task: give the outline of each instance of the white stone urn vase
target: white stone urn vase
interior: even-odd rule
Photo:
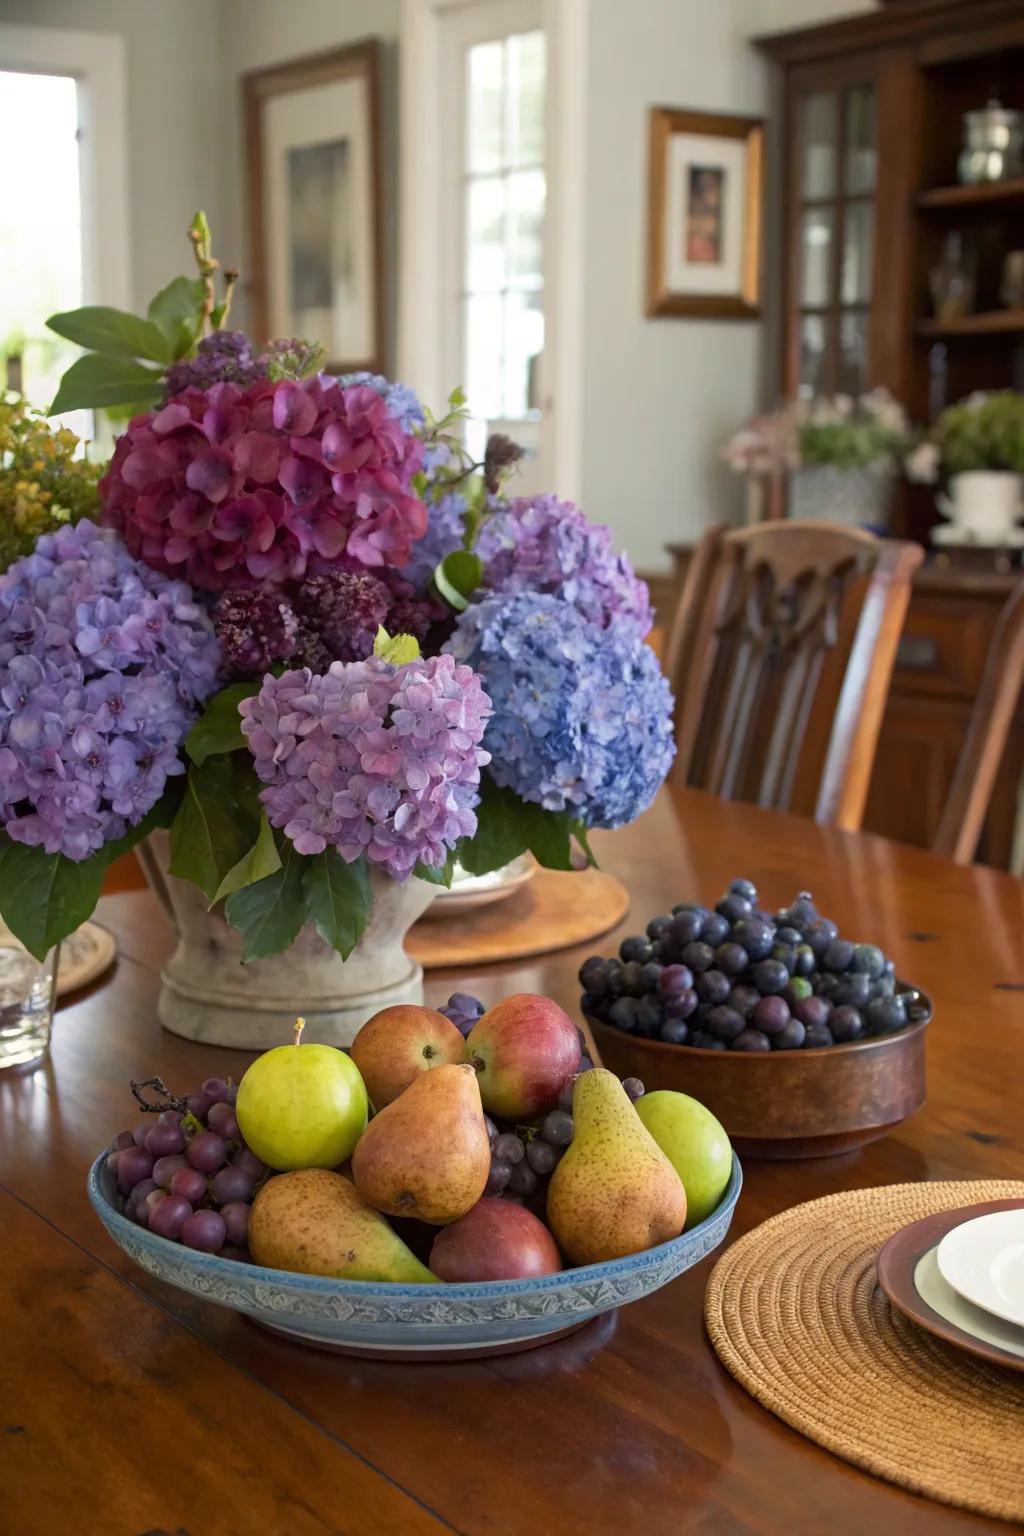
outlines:
[[[1008,471],[971,471],[954,475],[950,481],[950,496],[938,495],[936,500],[939,511],[955,525],[973,534],[991,537],[1014,534],[1016,525],[1024,510],[1024,477]]]
[[[289,1042],[297,1014],[307,1019],[307,1040],[348,1046],[363,1023],[380,1009],[398,1003],[423,1001],[422,967],[408,956],[403,945],[407,932],[431,903],[438,888],[413,876],[402,885],[374,870],[369,877],[374,898],[372,916],[362,939],[346,961],[328,946],[311,925],[302,929],[292,947],[278,955],[242,965],[242,938],[226,922],[221,904],[212,909],[200,888],[169,874],[169,840],[167,832],[155,832],[137,850],[147,880],[172,919],[177,933],[177,946],[162,971],[158,1011],[160,1022],[173,1033],[205,1043],[258,1051]]]

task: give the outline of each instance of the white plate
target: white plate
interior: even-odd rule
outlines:
[[[1024,1209],[992,1213],[964,1223],[946,1234],[937,1248],[937,1264],[942,1277],[965,1300],[993,1315],[1024,1328]]]
[[[982,1342],[1000,1348],[1024,1360],[1024,1330],[1010,1323],[1005,1322],[967,1301],[943,1278],[937,1262],[938,1247],[932,1247],[919,1259],[914,1271],[914,1285],[922,1300],[945,1320]]]

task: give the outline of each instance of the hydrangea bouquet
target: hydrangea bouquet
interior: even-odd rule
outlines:
[[[618,827],[646,809],[673,757],[670,691],[645,640],[652,621],[647,592],[604,530],[555,497],[507,499],[502,486],[519,453],[506,439],[492,438],[482,465],[468,462],[458,440],[459,393],[436,421],[408,389],[372,375],[327,376],[318,349],[294,340],[258,347],[227,325],[233,274],[219,274],[201,214],[191,230],[200,275],[176,280],[153,301],[146,319],[95,308],[53,318],[53,328],[91,350],[65,374],[54,408],[113,406],[130,417],[99,486],[100,517],[46,534],[0,578],[0,911],[29,949],[39,956],[91,914],[109,860],[156,829],[169,828],[170,873],[198,888],[241,936],[247,961],[286,951],[309,924],[336,953],[348,957],[366,929],[379,881],[450,883],[455,860],[472,874],[494,870],[529,849],[544,866],[569,870],[591,827]]]

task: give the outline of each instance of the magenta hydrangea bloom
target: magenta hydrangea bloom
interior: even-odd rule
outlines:
[[[153,568],[213,592],[300,580],[308,573],[341,564],[377,570],[404,566],[427,525],[426,509],[410,488],[422,458],[422,444],[391,415],[382,396],[366,385],[343,386],[326,375],[304,380],[261,381],[246,387],[231,383],[187,388],[158,410],[135,417],[117,443],[111,464],[100,485],[104,522],[122,532],[129,549]]]
[[[480,770],[490,757],[479,747],[491,706],[475,672],[446,655],[396,667],[379,659],[336,664],[319,676],[306,669],[266,678],[259,695],[240,704],[243,729],[265,788],[260,797],[274,826],[281,827],[300,853],[314,855],[331,845],[350,863],[364,855],[398,881],[405,881],[418,862],[439,869],[460,838],[475,834]]]
[[[631,630],[642,638],[650,632],[653,620],[647,585],[637,578],[626,555],[615,553],[609,528],[590,523],[581,508],[549,495],[501,503],[484,521],[474,547],[485,563],[484,587],[492,593],[510,595],[531,591],[554,595],[571,604],[586,619],[607,628],[613,624]]]
[[[15,563],[0,579],[0,824],[12,839],[81,861],[137,823],[162,795],[167,778],[183,771],[179,750],[201,704],[215,689],[220,656],[210,620],[184,584],[171,581],[134,560],[117,536],[84,521],[40,538],[33,553]]]

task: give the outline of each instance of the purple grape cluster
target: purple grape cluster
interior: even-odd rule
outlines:
[[[248,1222],[252,1199],[270,1171],[245,1143],[234,1111],[238,1085],[219,1078],[208,1079],[182,1102],[184,1108],[166,1108],[140,1121],[134,1130],[118,1133],[106,1163],[116,1182],[115,1206],[128,1219],[168,1239],[202,1252],[215,1252],[227,1257],[246,1259]]]
[[[484,1115],[491,1147],[491,1167],[485,1194],[527,1202],[539,1196],[538,1214],[543,1215],[545,1184],[573,1138],[572,1110],[575,1075],[562,1090],[557,1108],[528,1124],[516,1124]],[[467,1037],[485,1010],[485,1005],[471,994],[455,993],[438,1010]],[[623,1088],[633,1102],[644,1094],[644,1085],[636,1078],[623,1079]],[[578,1031],[583,1052],[578,1075],[593,1068],[594,1064],[588,1052],[589,1043],[582,1031]]]
[[[749,1052],[824,1047],[892,1033],[928,1016],[928,1007],[917,991],[897,988],[894,963],[876,945],[856,944],[841,936],[837,924],[819,913],[810,894],[802,891],[790,905],[772,913],[761,908],[753,882],[736,878],[713,910],[686,901],[649,921],[645,934],[623,939],[618,958],[589,957],[580,969],[583,1014],[626,1032],[674,1045]]]

